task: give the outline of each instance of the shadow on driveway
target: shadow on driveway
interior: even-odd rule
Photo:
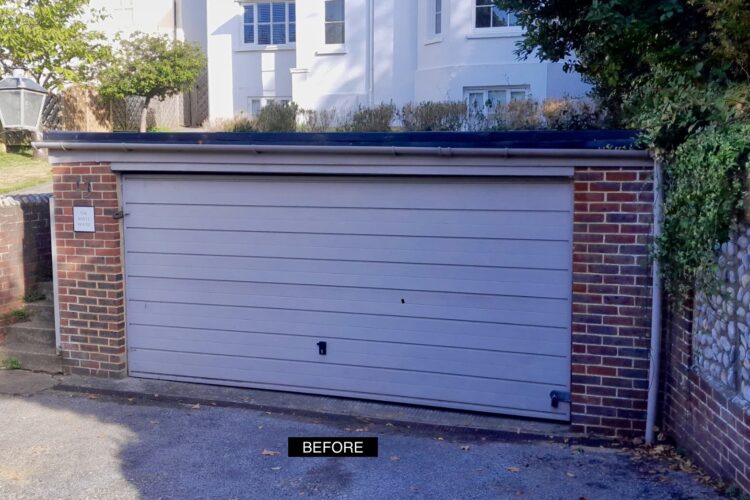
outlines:
[[[242,409],[169,404],[121,400],[46,390],[30,397],[0,396],[0,498],[258,498],[537,498],[552,499],[719,498],[715,492],[683,473],[669,471],[655,463],[634,465],[623,451],[542,443],[496,442],[455,435],[435,435],[394,426],[352,421],[327,421]],[[294,459],[285,457],[288,436],[378,436],[380,443],[380,458],[332,459]]]

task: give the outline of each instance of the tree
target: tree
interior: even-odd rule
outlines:
[[[88,23],[104,18],[101,12],[89,8],[89,0],[0,0],[0,68],[4,74],[10,74],[14,68],[22,68],[41,85],[50,90],[61,89],[65,84],[92,80],[98,66],[107,60],[110,48],[103,43],[105,38],[102,33],[89,30]]]
[[[206,60],[200,48],[193,44],[172,40],[165,35],[150,35],[136,32],[130,39],[122,41],[114,55],[112,64],[100,73],[100,94],[107,99],[121,99],[133,96],[145,98],[144,106],[141,113],[140,132],[146,132],[148,107],[153,99],[163,99],[187,90],[194,84],[206,66]]]

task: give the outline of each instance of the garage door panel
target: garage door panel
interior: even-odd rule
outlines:
[[[204,219],[230,221],[235,224],[250,221],[263,221],[277,223],[281,225],[303,221],[311,223],[329,223],[335,226],[343,221],[349,223],[369,224],[375,221],[384,224],[413,224],[422,227],[427,215],[434,225],[450,224],[463,226],[468,223],[479,226],[492,226],[496,227],[500,224],[508,226],[524,225],[528,223],[529,211],[520,210],[430,209],[403,209],[312,207],[256,206],[210,205],[146,203],[130,204],[128,224],[134,227],[155,227],[154,223],[164,220],[180,221],[180,226],[171,225],[167,227],[191,227],[189,223]],[[569,226],[569,211],[544,211],[534,210],[534,221],[541,226]]]
[[[564,286],[568,296],[569,293],[570,270],[515,268],[500,268],[369,262],[332,261],[304,259],[211,256],[210,262],[206,258],[198,269],[194,267],[195,255],[183,255],[130,252],[128,256],[130,275],[148,276],[151,271],[155,277],[189,277],[191,272],[204,272],[210,277],[222,277],[227,273],[234,276],[262,277],[265,282],[267,275],[282,276],[290,275],[308,277],[319,274],[340,276],[342,280],[374,279],[421,279],[425,282],[450,281],[454,289],[463,286],[465,281],[478,286],[501,286],[522,283],[543,285],[547,287]]]
[[[558,314],[552,313],[474,308],[468,307],[443,307],[402,304],[397,309],[391,305],[367,301],[333,300],[293,297],[271,296],[240,296],[232,294],[196,292],[178,290],[170,292],[166,298],[163,290],[151,289],[129,289],[129,297],[133,300],[159,302],[178,302],[199,307],[205,305],[221,305],[257,309],[275,309],[285,311],[321,311],[337,314],[354,314],[370,316],[372,321],[379,321],[379,317],[412,318],[421,318],[501,324],[518,324],[555,327],[566,327],[565,322]]]
[[[139,176],[126,176],[124,184],[126,287],[131,375],[354,396],[567,420],[568,406],[550,407],[549,390],[569,388],[570,370],[572,192],[569,180],[397,178]],[[320,356],[315,345],[321,340],[329,343],[328,354]]]
[[[183,177],[176,182],[174,177],[157,179],[145,177],[137,178],[129,176],[128,203],[144,203],[251,206],[322,207],[359,208],[511,210],[552,211],[565,210],[570,204],[569,180],[510,180],[501,182],[452,179],[397,179],[377,178],[374,183],[372,178],[285,177],[283,183],[276,177],[232,178]],[[194,190],[200,191],[200,197],[185,195]]]
[[[152,297],[160,292],[162,297],[179,302],[178,297],[189,297],[219,296],[229,296],[261,298],[283,298],[296,305],[295,299],[311,299],[325,303],[331,302],[337,307],[357,302],[371,302],[384,307],[378,309],[382,314],[419,315],[429,310],[420,306],[437,306],[446,311],[463,310],[475,312],[477,321],[489,320],[490,316],[485,310],[497,311],[507,315],[510,320],[515,312],[563,314],[567,311],[567,300],[534,296],[521,285],[517,286],[516,295],[462,293],[447,291],[431,291],[388,289],[364,287],[321,286],[300,284],[258,283],[249,282],[141,277],[131,275],[131,295],[134,300],[148,300],[142,293]],[[352,304],[352,310],[358,312],[360,304]],[[236,303],[231,303],[219,298],[222,304],[241,305]]]
[[[376,258],[389,256],[392,251],[418,251],[425,257],[427,252],[468,254],[490,254],[498,265],[507,265],[504,259],[526,257],[526,267],[551,268],[550,264],[535,262],[549,258],[558,265],[557,269],[568,269],[570,263],[555,257],[557,253],[566,254],[570,248],[570,241],[481,239],[461,238],[417,238],[398,236],[349,235],[280,233],[254,233],[219,231],[196,232],[189,230],[168,230],[128,227],[127,231],[138,244],[129,250],[136,252],[160,251],[160,247],[151,247],[149,243],[166,242],[178,244],[184,254],[191,248],[193,244],[212,243],[219,249],[223,248],[232,249],[231,255],[238,255],[237,251],[245,251],[244,255],[258,247],[262,248],[269,247],[276,249],[286,247],[301,248],[310,253],[310,258],[314,258],[319,250],[326,251],[330,257],[337,260],[350,259],[348,254],[353,250],[371,250]],[[474,263],[469,265],[475,266],[480,264]]]
[[[243,268],[238,269],[236,262],[233,268],[202,267],[198,268],[187,268],[183,265],[145,265],[133,263],[130,266],[130,276],[134,278],[168,278],[180,280],[214,281],[221,282],[241,282],[269,286],[274,284],[311,286],[318,290],[320,286],[350,288],[366,288],[374,290],[388,290],[390,294],[394,290],[450,293],[453,297],[457,294],[472,294],[499,295],[567,299],[570,291],[566,284],[537,283],[520,281],[506,282],[463,279],[442,279],[392,275],[364,274],[354,274],[363,271],[364,264],[348,273],[334,272],[266,271]]]
[[[132,301],[128,312],[129,325],[154,326],[169,326],[222,331],[248,331],[264,333],[359,340],[373,340],[382,342],[442,346],[559,356],[561,352],[568,353],[570,346],[570,341],[565,329],[557,328],[477,323],[468,325],[464,323],[438,320],[403,318],[378,318],[377,327],[370,316],[301,311],[267,310],[256,310],[223,306],[204,306],[197,308],[192,305],[168,303],[157,304]]]
[[[139,352],[137,361],[133,362],[132,370],[137,373],[171,374],[217,380],[252,380],[259,384],[282,384],[290,387],[314,389],[321,388],[373,396],[383,399],[394,393],[409,398],[418,398],[422,403],[435,402],[455,403],[459,406],[461,401],[470,400],[471,405],[499,409],[521,408],[542,413],[548,418],[567,419],[564,410],[554,411],[549,402],[549,386],[513,381],[503,381],[466,377],[395,370],[340,366],[334,371],[328,366],[315,363],[304,363],[263,359],[257,359],[251,364],[245,359],[228,356],[222,357],[219,370],[215,357],[203,354],[177,353],[144,350]]]
[[[568,369],[568,358],[472,349],[403,344],[395,346],[380,342],[352,340],[302,337],[242,332],[226,332],[210,330],[133,326],[130,331],[130,348],[134,350],[155,350],[201,353],[220,356],[235,356],[339,365],[357,366],[473,376],[502,380],[523,380],[536,383],[553,384],[565,379]],[[326,356],[319,356],[316,344],[317,340],[330,341],[330,348]]]

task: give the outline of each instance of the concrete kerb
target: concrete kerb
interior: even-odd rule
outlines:
[[[111,379],[77,376],[68,376],[51,389],[62,392],[92,394],[108,397],[154,403],[247,409],[306,419],[324,419],[329,422],[357,427],[363,423],[392,426],[396,430],[436,435],[505,441],[532,441],[584,446],[628,446],[627,442],[570,432],[567,425],[549,422],[501,417],[491,415],[343,398],[251,389],[223,387],[199,384],[129,378]]]

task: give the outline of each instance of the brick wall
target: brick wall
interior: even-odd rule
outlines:
[[[651,231],[653,191],[651,170],[620,168],[611,169],[577,168],[574,180],[574,231],[572,357],[572,431],[626,437],[643,436],[647,401],[651,307],[651,272],[648,254]]]
[[[663,337],[663,359],[661,379],[661,414],[662,424],[668,434],[687,455],[713,476],[728,483],[737,485],[750,495],[750,410],[736,392],[729,390],[718,381],[710,381],[706,375],[702,375],[695,365],[693,350],[693,304],[691,299],[681,304],[667,303],[665,307]]]
[[[32,289],[37,282],[49,281],[52,276],[49,195],[0,196],[0,315],[23,306],[23,295]]]
[[[123,277],[121,255],[121,224],[111,216],[119,207],[116,176],[107,164],[78,163],[53,166],[58,267],[58,279],[63,363],[66,373],[115,377],[126,375],[126,367]],[[73,206],[95,206],[96,233],[73,232]]]

